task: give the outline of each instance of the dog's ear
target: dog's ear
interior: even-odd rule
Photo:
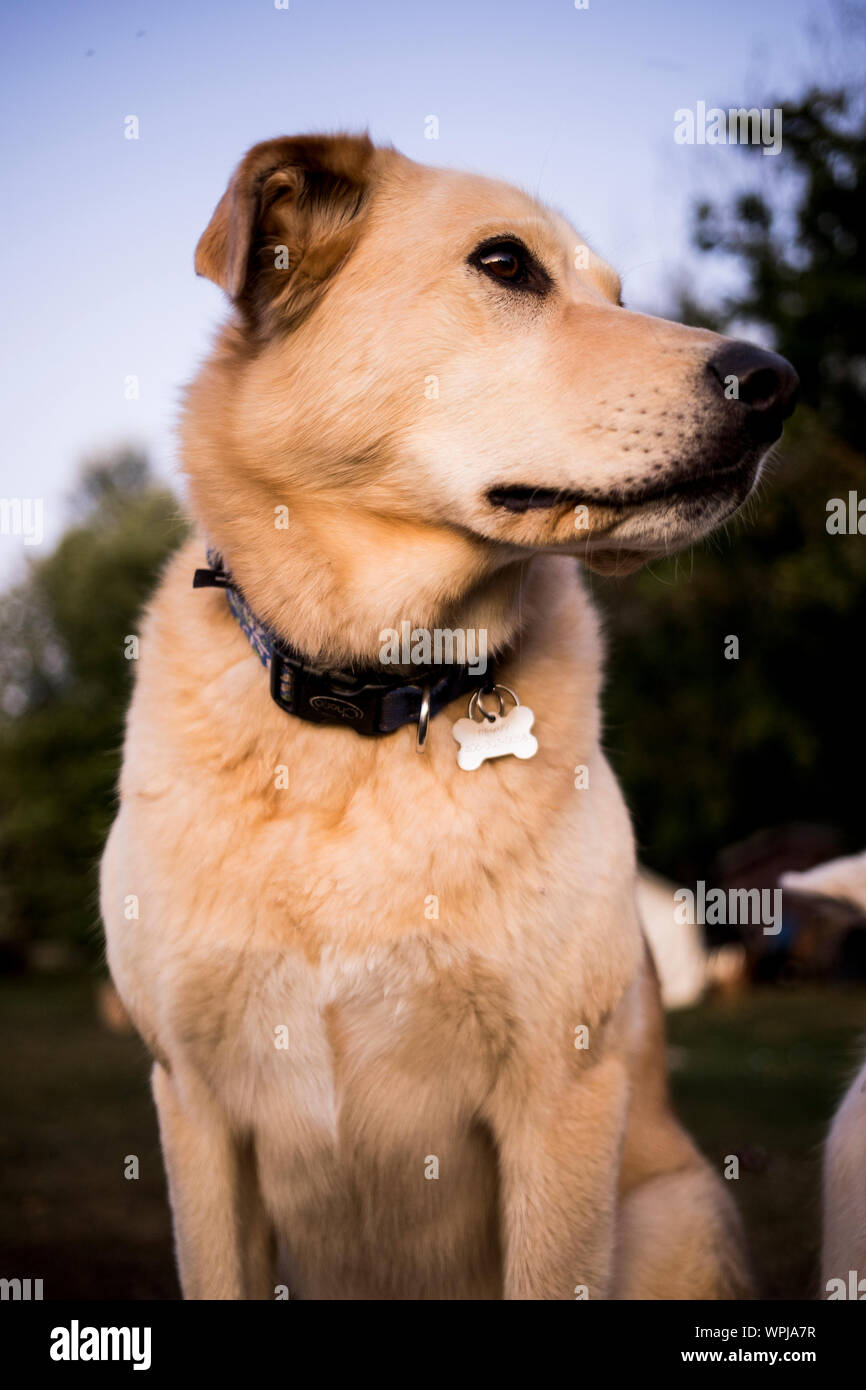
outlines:
[[[348,255],[359,236],[371,189],[375,148],[367,136],[290,136],[255,145],[242,159],[196,248],[195,271],[222,287],[256,330],[264,334],[296,325],[313,306],[328,281]]]

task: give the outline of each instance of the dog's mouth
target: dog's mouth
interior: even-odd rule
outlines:
[[[491,506],[516,514],[583,505],[608,511],[623,512],[655,502],[687,502],[738,490],[744,485],[750,490],[759,469],[754,459],[745,459],[730,467],[697,474],[674,477],[657,484],[634,488],[603,491],[582,489],[555,489],[522,484],[497,486],[488,490],[487,499]]]
[[[552,488],[519,483],[492,486],[484,497],[489,508],[501,518],[496,539],[532,549],[540,548],[576,554],[591,568],[603,573],[625,574],[656,557],[695,543],[737,512],[751,493],[759,477],[764,449],[752,448],[728,466],[680,468],[667,477],[641,485],[600,490],[583,488]]]

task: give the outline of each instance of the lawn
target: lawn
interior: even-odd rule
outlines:
[[[811,1298],[818,1292],[817,1254],[820,1243],[820,1150],[830,1117],[857,1065],[866,1024],[866,991],[828,987],[756,990],[738,1000],[673,1013],[668,1020],[674,1091],[679,1111],[706,1154],[722,1172],[727,1154],[740,1154],[740,1176],[733,1186],[743,1217],[762,1298]]]
[[[177,1298],[167,1205],[155,1120],[148,1088],[149,1062],[137,1039],[107,1033],[95,1019],[92,979],[30,977],[0,982],[0,1043],[3,1053],[0,1224],[1,1276],[43,1278],[45,1298]],[[669,1025],[674,1089],[679,1111],[720,1173],[729,1154],[740,1155],[740,1177],[732,1185],[743,1212],[763,1297],[811,1298],[817,1289],[820,1143],[829,1117],[858,1056],[858,1040],[866,1024],[866,991],[814,989],[763,991],[671,1015]],[[140,1177],[128,1181],[123,1170],[130,1155],[138,1156]]]
[[[0,1247],[3,1275],[44,1279],[44,1298],[166,1299],[179,1297],[173,1263],[169,1214],[154,1112],[149,1089],[150,1060],[137,1037],[110,1034],[97,1021],[93,1001],[94,981],[80,978],[29,977],[0,983],[0,1044],[5,1061],[0,1099],[4,1119],[0,1147]],[[126,1157],[137,1155],[140,1175],[136,1181],[124,1178]]]

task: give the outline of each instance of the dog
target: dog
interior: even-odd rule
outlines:
[[[848,1087],[831,1123],[823,1154],[821,1297],[829,1299],[852,1298],[862,1301],[866,1298],[866,1182],[863,1171],[863,1156],[866,1151],[866,1062]]]
[[[864,1061],[839,1104],[830,1126],[823,1155],[821,1283],[821,1298],[866,1298],[866,1178],[863,1161],[866,1150],[866,1065]],[[789,871],[779,877],[783,891],[811,897],[827,899],[866,915],[866,851],[826,862],[804,871]]]
[[[738,1217],[727,1188],[675,1119],[668,1096],[662,1011],[636,908],[634,840],[623,798],[600,746],[601,635],[581,569],[617,575],[697,540],[741,507],[793,405],[797,376],[784,359],[739,342],[625,309],[617,276],[559,215],[504,182],[422,166],[360,135],[270,139],[243,157],[196,248],[196,270],[226,292],[230,316],[185,400],[180,438],[196,535],[171,561],[144,621],[115,819],[101,865],[101,900],[111,977],[154,1059],[153,1080],[183,1294],[188,1299],[714,1299],[749,1296],[750,1280]],[[493,666],[478,678],[456,662],[425,670],[381,666],[382,635],[409,621],[412,633],[484,631]],[[480,730],[481,766],[461,767],[455,725],[469,717]],[[519,757],[508,751],[510,713],[520,705]]]

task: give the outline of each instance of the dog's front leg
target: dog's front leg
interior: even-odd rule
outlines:
[[[253,1166],[239,1147],[205,1086],[193,1075],[185,1073],[182,1088],[161,1064],[154,1064],[152,1084],[169,1187],[177,1260],[184,1299],[198,1300],[266,1299],[274,1296],[274,1260],[272,1235],[261,1207]]]
[[[626,1114],[627,1080],[625,1065],[613,1057],[589,1068],[582,1076],[565,1078],[557,1089],[537,1079],[495,1095],[488,1115],[497,1143],[500,1169],[502,1238],[505,1299],[559,1300],[609,1297],[611,1288],[619,1155]]]

